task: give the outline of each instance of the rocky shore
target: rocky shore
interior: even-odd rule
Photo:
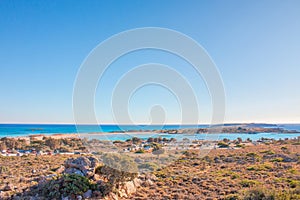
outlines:
[[[266,127],[268,128],[262,127],[258,127],[246,125],[240,125],[236,126],[226,126],[228,127],[219,126],[207,128],[187,129],[183,129],[163,130],[157,130],[156,132],[160,133],[171,134],[197,134],[202,133],[206,134],[213,133],[241,133],[248,134],[267,133],[300,133],[299,131],[295,130],[289,130],[282,128],[272,128]]]

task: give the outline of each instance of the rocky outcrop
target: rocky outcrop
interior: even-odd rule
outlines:
[[[156,180],[156,176],[148,174],[143,174],[125,179],[121,179],[115,182],[110,182],[99,169],[103,168],[105,165],[96,158],[91,156],[86,157],[70,158],[65,161],[64,164],[59,167],[54,171],[57,173],[46,176],[40,176],[34,179],[38,184],[34,185],[26,190],[20,192],[12,199],[29,199],[40,200],[49,199],[74,200],[97,199],[117,200],[127,198],[125,199],[130,199],[133,194],[137,192],[137,188],[141,187],[154,185],[154,180]],[[12,184],[8,184],[0,190],[0,199],[10,199],[8,197],[12,191],[16,191],[18,188]],[[110,171],[106,172],[110,174],[116,170]],[[114,177],[119,174],[113,174]]]
[[[87,177],[87,178],[92,179],[99,185],[104,184],[102,176],[94,172],[98,166],[104,165],[96,158],[91,156],[89,157],[71,158],[65,161],[64,166],[59,167],[56,171],[57,173],[72,174],[76,174]],[[149,174],[141,174],[136,178],[131,181],[124,182],[119,184],[116,188],[117,190],[108,194],[104,199],[110,199],[117,200],[121,198],[127,198],[131,195],[136,192],[137,188],[141,186],[146,186],[153,185],[153,181],[156,180],[156,176]],[[83,199],[89,199],[98,196],[95,194],[100,192],[98,191],[87,190],[81,197]]]
[[[135,186],[133,181],[130,181],[126,182],[119,187],[118,196],[123,197],[127,197],[136,192],[136,186]]]
[[[65,161],[64,168],[65,168],[63,172],[63,173],[68,174],[76,174],[90,178],[94,176],[95,169],[99,164],[99,162],[97,158],[93,157],[81,157],[77,158],[71,158]]]
[[[136,192],[137,188],[141,186],[149,186],[154,185],[153,181],[157,180],[157,178],[155,175],[149,174],[141,174],[136,178],[131,181],[129,181],[119,185],[118,190],[116,193],[111,193],[104,199],[111,200],[118,200],[123,198],[127,198],[129,197]]]
[[[266,159],[275,159],[279,158],[283,160],[280,161],[285,162],[297,162],[298,160],[298,158],[296,156],[292,157],[290,157],[284,154],[275,154],[271,155],[264,155],[263,158]]]

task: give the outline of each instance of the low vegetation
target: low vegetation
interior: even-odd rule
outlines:
[[[78,174],[70,175],[61,173],[61,167],[68,158],[76,158],[80,155],[49,155],[37,156],[33,155],[18,157],[8,157],[0,156],[0,181],[1,199],[16,199],[16,194],[24,194],[29,190],[42,196],[46,199],[60,199],[65,196],[70,199],[83,198],[91,190],[93,195],[99,193],[98,199],[117,191],[122,190],[122,184],[127,181],[132,181],[137,177],[145,182],[137,186],[135,194],[122,196],[122,199],[199,199],[207,200],[212,199],[235,200],[293,200],[300,199],[300,147],[297,140],[284,140],[280,141],[271,141],[267,144],[247,145],[243,148],[233,149],[227,148],[213,149],[205,156],[199,156],[199,150],[186,150],[178,152],[179,158],[163,168],[150,161],[142,162],[145,154],[132,154],[138,156],[138,162],[121,154],[110,153],[101,155],[101,164],[97,165],[94,178],[88,178]],[[161,154],[164,153],[159,145],[153,147],[156,156],[163,160],[168,159]],[[146,171],[153,171],[152,178],[140,177],[137,170]],[[220,143],[229,144],[228,140]],[[136,138],[134,142],[141,142]],[[94,179],[98,175],[100,179]]]
[[[39,191],[41,197],[42,196],[48,199],[59,199],[63,197],[70,197],[71,199],[75,199],[79,195],[83,195],[87,190],[92,189],[92,185],[93,186],[87,178],[83,176],[75,174],[66,174],[58,176],[57,176],[52,179],[52,180],[48,181],[39,188],[43,188]]]
[[[299,183],[300,179],[300,161],[299,157],[300,153],[300,146],[297,145],[297,140],[284,140],[280,141],[275,141],[264,144],[248,146],[234,150],[228,149],[212,149],[207,156],[201,158],[197,157],[198,153],[191,150],[184,152],[184,156],[179,159],[174,163],[162,169],[157,169],[154,173],[157,178],[152,185],[140,187],[130,199],[197,199],[210,200],[214,199],[229,200],[296,200],[300,199],[300,187]],[[228,141],[221,141],[219,145],[227,144]]]

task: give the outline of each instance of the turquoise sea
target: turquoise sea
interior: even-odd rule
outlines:
[[[37,134],[62,134],[85,133],[94,133],[105,132],[103,133],[114,132],[127,131],[150,130],[169,129],[187,128],[208,127],[208,125],[81,125],[49,124],[0,124],[0,137],[10,137],[23,136]]]
[[[90,138],[94,138],[104,140],[124,140],[128,139],[132,137],[139,137],[145,139],[151,137],[156,137],[175,138],[179,140],[184,138],[206,140],[214,140],[218,139],[221,140],[225,138],[231,139],[235,139],[239,137],[243,139],[249,138],[255,141],[263,137],[276,139],[293,138],[300,136],[300,133],[291,133],[287,134],[273,133],[243,134],[236,133],[232,134],[225,133],[217,134],[209,134],[211,135],[203,134],[163,134],[143,133],[138,130],[149,130],[151,133],[151,130],[166,129],[191,128],[204,128],[209,126],[207,125],[149,125],[151,126],[145,125],[124,125],[120,126],[116,125],[79,125],[47,124],[0,124],[0,137],[9,137],[24,136],[38,134],[50,135],[51,134],[71,134],[78,133],[82,137],[86,136]],[[275,125],[257,124],[254,126],[273,127],[278,127],[290,130],[300,131],[300,124],[281,124]],[[113,133],[119,131],[136,131],[129,134]]]

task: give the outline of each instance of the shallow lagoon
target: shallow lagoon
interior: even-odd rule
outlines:
[[[144,139],[151,137],[156,137],[175,138],[178,140],[182,140],[183,138],[187,138],[193,140],[221,140],[225,138],[232,140],[236,139],[239,137],[244,140],[248,138],[255,141],[263,137],[268,138],[276,139],[293,138],[300,136],[300,133],[259,133],[255,134],[235,133],[206,134],[157,134],[150,132],[140,132],[118,133],[108,133],[106,132],[118,131],[125,130],[123,131],[134,130],[136,131],[141,130],[176,129],[181,128],[204,128],[209,126],[207,125],[165,125],[161,126],[157,125],[149,125],[151,126],[141,125],[137,126],[131,125],[124,125],[120,126],[116,125],[101,125],[101,129],[98,125],[78,125],[80,126],[73,125],[51,124],[0,124],[0,137],[10,137],[25,136],[37,134],[51,135],[52,134],[71,134],[78,133],[81,137],[88,136],[89,138],[93,138],[103,140],[113,140],[111,141],[119,140],[124,141],[133,137],[138,137]],[[300,131],[300,124],[278,124],[273,127],[285,128],[283,129]],[[100,132],[100,130],[107,133],[102,133],[90,134],[96,132]]]
[[[174,138],[178,140],[181,140],[185,138],[192,140],[222,140],[225,138],[232,140],[234,140],[238,138],[239,137],[245,140],[249,138],[254,141],[256,141],[262,138],[266,138],[278,140],[287,138],[291,139],[292,138],[296,138],[300,136],[300,133],[259,133],[255,134],[235,133],[231,133],[209,134],[167,134],[147,133],[107,133],[103,134],[80,134],[80,137],[86,137],[89,139],[109,140],[114,141],[118,140],[123,141],[124,141],[133,137],[137,137],[143,139],[147,139],[150,137],[159,137],[166,138],[171,139],[169,138]]]

